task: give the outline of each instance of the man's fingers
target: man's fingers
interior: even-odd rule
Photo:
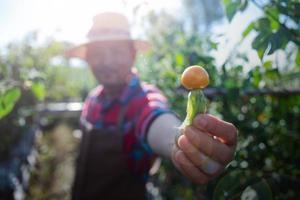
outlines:
[[[201,152],[192,144],[190,142],[186,136],[185,135],[181,135],[178,141],[178,143],[180,148],[184,153],[189,160],[197,167],[207,174],[209,175],[213,175],[217,173],[222,167],[219,163],[205,155],[205,154]]]
[[[175,155],[175,159],[179,165],[180,168],[182,173],[192,181],[196,183],[203,184],[207,183],[210,179],[210,177],[209,177],[200,171],[185,155],[180,149],[179,151],[177,151]]]
[[[236,143],[237,135],[237,131],[236,127],[232,124],[224,121],[220,119],[209,114],[202,114],[196,116],[193,122],[193,125],[198,128],[214,136],[216,136],[222,139],[226,144],[231,145],[235,145]]]
[[[183,138],[179,138],[182,140],[178,140],[178,143],[181,149],[184,148],[188,151],[195,151],[195,148],[198,152],[202,152],[213,159],[223,164],[226,164],[231,161],[233,153],[233,149],[224,144],[208,135],[208,134],[204,133],[198,129],[194,128],[191,126],[185,128],[185,132],[184,133],[187,138],[187,139]]]

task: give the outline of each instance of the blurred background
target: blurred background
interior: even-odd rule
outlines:
[[[74,172],[74,162],[77,152],[81,133],[78,128],[78,121],[83,101],[90,90],[97,85],[86,63],[77,59],[68,60],[63,57],[64,51],[74,45],[83,42],[94,15],[102,11],[115,11],[123,13],[130,19],[133,36],[149,40],[153,45],[152,50],[138,57],[136,65],[142,79],[158,86],[168,97],[172,108],[184,119],[187,93],[180,85],[179,78],[185,67],[196,64],[204,66],[209,73],[211,80],[209,87],[204,91],[208,100],[209,112],[235,124],[239,131],[239,139],[235,158],[218,178],[206,185],[201,186],[190,183],[178,173],[169,161],[163,160],[151,170],[151,176],[147,188],[149,199],[300,199],[300,191],[300,30],[300,0],[164,0],[139,0],[80,0],[76,1],[42,0],[1,0],[0,6],[0,199],[69,199]]]

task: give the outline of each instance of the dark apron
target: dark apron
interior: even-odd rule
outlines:
[[[72,200],[83,200],[116,199],[141,200],[146,199],[145,186],[144,184],[131,174],[127,166],[126,159],[126,155],[123,150],[123,138],[124,134],[121,130],[121,126],[125,113],[125,109],[121,107],[117,129],[109,130],[96,129],[89,131],[84,131],[80,146],[80,150],[77,162],[74,184],[72,190]]]

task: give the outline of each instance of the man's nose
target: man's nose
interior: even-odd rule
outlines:
[[[101,58],[100,62],[103,68],[104,67],[111,67],[111,59],[106,57],[105,58]]]

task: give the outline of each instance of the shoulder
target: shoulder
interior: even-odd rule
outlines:
[[[88,95],[85,99],[84,103],[84,107],[86,110],[88,106],[89,107],[93,105],[97,102],[97,99],[101,94],[103,90],[103,86],[101,85],[100,85],[96,87],[90,91]]]
[[[143,91],[148,92],[155,92],[163,94],[162,93],[162,92],[159,88],[152,84],[145,82],[141,82],[141,86],[143,90]]]
[[[154,85],[144,82],[141,85],[142,89],[143,87],[143,91],[145,94],[145,98],[149,101],[157,101],[165,103],[167,103],[167,99],[163,92],[157,87]]]
[[[90,98],[97,97],[101,94],[103,90],[103,86],[102,85],[98,85],[98,86],[91,90],[88,95],[87,98]]]
[[[103,86],[102,85],[98,85],[98,86],[94,88],[90,91],[85,99],[85,104],[96,101],[97,99],[101,94],[103,90]]]
[[[154,85],[144,82],[142,82],[141,85],[143,91],[147,97],[151,99],[154,98],[161,98],[165,100],[166,100],[166,98],[162,91],[157,87]]]
[[[145,104],[146,102],[149,106],[158,107],[168,107],[168,103],[167,99],[161,90],[157,87],[151,84],[144,82],[142,82],[141,85],[143,96],[142,94]]]
[[[99,105],[97,98],[98,100],[99,94],[100,96],[103,90],[103,86],[99,85],[90,91],[84,102],[82,109],[81,116],[81,121],[84,125],[89,118],[90,120],[91,114],[92,113],[97,113],[101,107],[100,103]]]

